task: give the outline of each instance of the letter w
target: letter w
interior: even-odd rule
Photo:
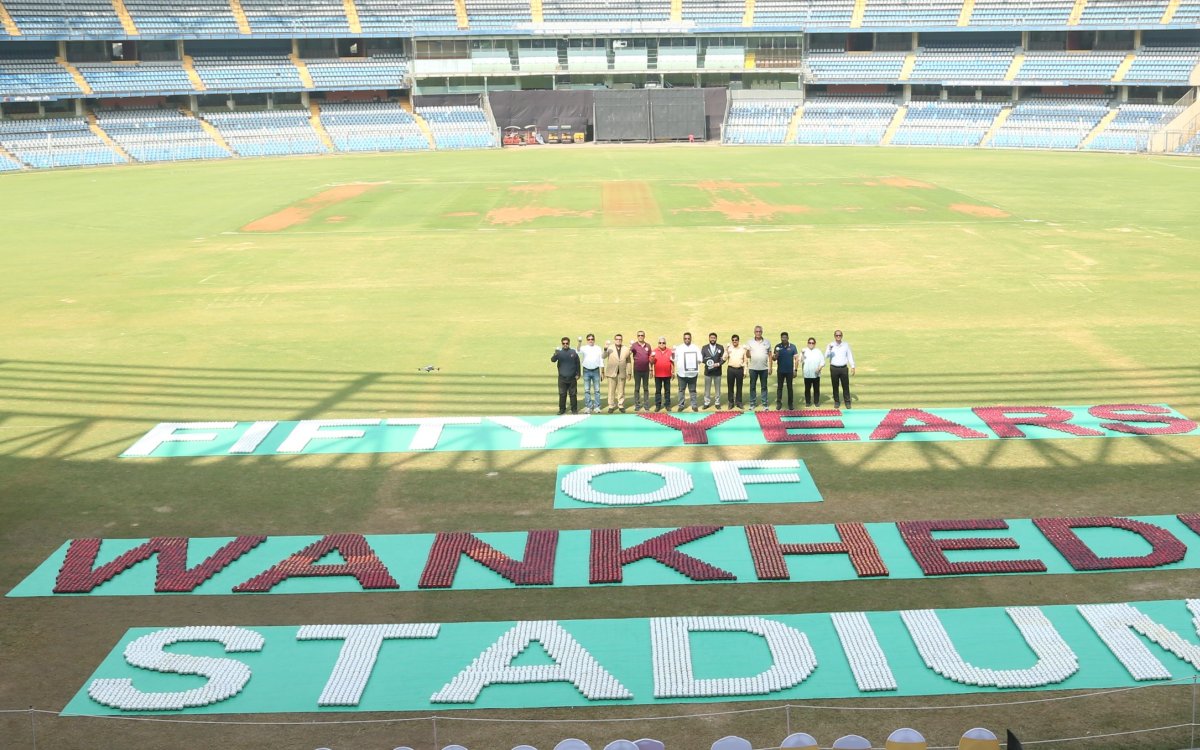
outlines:
[[[53,589],[54,593],[87,593],[129,569],[157,554],[155,592],[190,592],[248,552],[266,540],[266,536],[240,536],[223,546],[201,563],[191,568],[187,567],[189,539],[185,537],[155,537],[96,569],[95,565],[102,541],[98,537],[72,540]]]

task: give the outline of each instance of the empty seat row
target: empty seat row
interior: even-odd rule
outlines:
[[[396,151],[427,150],[432,147],[411,114],[391,102],[365,103],[346,102],[342,103],[325,103],[320,106],[321,122],[339,151]]]

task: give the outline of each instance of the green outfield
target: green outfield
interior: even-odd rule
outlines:
[[[1196,436],[1114,439],[130,459],[117,456],[159,422],[553,414],[557,409],[551,353],[561,336],[649,333],[676,343],[684,332],[750,335],[755,324],[825,344],[840,327],[858,359],[856,408],[1156,403],[1200,417],[1200,212],[1200,163],[1184,159],[970,150],[568,146],[499,151],[249,160],[0,176],[0,588],[7,592],[69,538],[94,537],[376,534],[765,523],[808,524],[1061,515],[1141,515],[1196,513]],[[62,709],[129,628],[180,625],[497,621],[1096,603],[1189,598],[1200,594],[1194,570],[1086,575],[555,590],[428,591],[366,595],[0,599],[0,709]],[[914,725],[936,745],[952,745],[969,726],[1014,727],[1025,741],[1191,723],[1194,688],[1184,685],[1057,703],[904,712],[900,707],[997,704],[1060,693],[818,701],[873,711],[790,709],[791,729],[811,732],[824,744],[854,731],[880,744],[890,729]],[[824,499],[821,503],[552,510],[558,465],[624,461],[677,462],[802,457]],[[116,721],[0,713],[0,734],[14,746],[63,747],[434,747],[430,723],[228,726]],[[476,750],[580,736],[598,747],[618,737],[662,736],[670,748],[705,748],[723,734],[741,734],[763,748],[787,734],[783,712],[611,726],[558,721],[711,712],[711,705],[458,712],[457,717],[554,720],[548,724],[497,724],[439,720],[437,749],[454,741]],[[1184,747],[1191,739],[1189,727],[1087,743],[1089,747]],[[263,716],[261,721],[412,718],[384,714]]]

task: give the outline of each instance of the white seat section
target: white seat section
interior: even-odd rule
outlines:
[[[1082,141],[1096,126],[1109,110],[1107,100],[1100,97],[1032,97],[1014,104],[1011,114],[986,146],[993,148],[1067,149],[1077,149]]]
[[[413,110],[427,122],[433,134],[437,149],[493,148],[499,146],[496,136],[481,106],[453,105],[444,106],[419,106]]]
[[[1146,151],[1149,146],[1152,135],[1168,124],[1183,111],[1182,107],[1171,105],[1143,104],[1121,104],[1117,109],[1117,116],[1083,148],[1087,150],[1138,152]]]
[[[816,96],[805,100],[803,115],[797,125],[794,143],[813,145],[879,145],[898,108],[893,97]]]
[[[891,145],[904,146],[973,147],[979,144],[1005,105],[1001,102],[914,101],[909,103],[906,116],[891,140]]]
[[[87,119],[70,117],[23,120],[0,120],[0,144],[24,164],[36,169],[109,165],[125,163],[125,159],[89,129]]]
[[[150,162],[229,158],[231,154],[217,143],[196,119],[173,109],[148,109],[110,110],[97,108],[97,122],[112,139],[133,158],[140,162]]]
[[[338,151],[352,152],[377,151],[403,151],[426,150],[431,148],[429,141],[411,114],[394,102],[328,102],[320,105],[321,121]]]
[[[764,100],[746,99],[738,99],[732,103],[726,119],[722,142],[726,144],[747,145],[781,144],[785,141],[789,125],[801,103],[800,99],[792,100],[768,99]]]
[[[309,112],[305,110],[247,110],[230,112],[203,112],[200,116],[215,127],[233,150],[240,156],[290,155],[324,153],[328,151],[309,122]]]

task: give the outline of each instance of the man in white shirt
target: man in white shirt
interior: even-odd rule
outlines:
[[[807,347],[801,350],[802,367],[804,382],[804,395],[806,408],[819,404],[820,374],[826,362],[823,352],[815,348],[816,339],[810,336],[807,341]]]
[[[835,329],[834,336],[834,341],[827,346],[826,353],[830,372],[835,408],[840,408],[843,399],[847,410],[852,408],[849,377],[855,374],[855,362],[850,345],[843,338],[843,332]]]
[[[674,358],[675,368],[678,378],[679,401],[677,411],[684,411],[688,393],[690,391],[692,411],[699,412],[697,396],[697,381],[700,369],[701,355],[700,348],[692,344],[692,337],[690,332],[684,332],[683,337],[683,343],[674,348]]]
[[[747,343],[748,357],[748,367],[750,378],[750,407],[753,411],[756,407],[756,397],[759,385],[761,385],[761,407],[766,410],[768,395],[768,377],[772,369],[771,362],[772,344],[764,338],[762,326],[758,325],[754,329],[754,338]]]
[[[583,373],[584,389],[584,407],[586,413],[600,413],[600,393],[601,371],[604,361],[604,354],[602,348],[596,344],[594,334],[590,333],[586,337],[587,343],[579,347],[579,354]]]

